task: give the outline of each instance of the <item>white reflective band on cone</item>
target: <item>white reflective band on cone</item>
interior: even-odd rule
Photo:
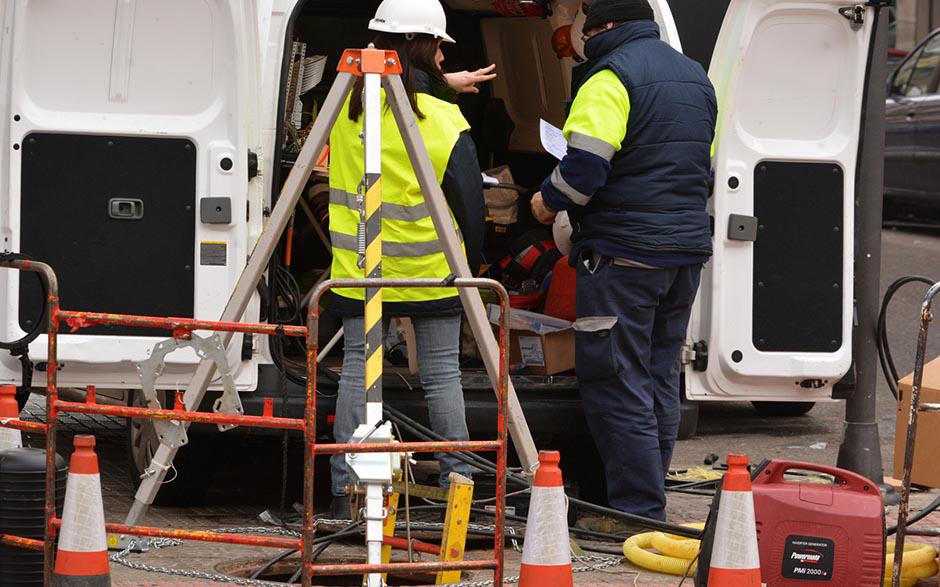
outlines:
[[[0,451],[22,448],[22,439],[20,431],[7,428],[0,428]]]
[[[100,475],[82,474],[69,474],[58,545],[59,549],[71,552],[99,552],[108,550],[105,528],[103,505],[100,483]]]
[[[760,567],[759,552],[757,548],[753,494],[749,492],[723,491],[720,500],[720,515],[718,516],[712,556],[710,566],[723,569],[755,569]]]
[[[522,564],[527,565],[548,566],[571,565],[571,559],[568,533],[566,500],[563,487],[532,487],[526,530],[526,538],[523,549]]]

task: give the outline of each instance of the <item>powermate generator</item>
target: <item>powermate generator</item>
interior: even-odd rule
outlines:
[[[885,520],[883,498],[877,485],[868,479],[849,471],[811,463],[773,460],[762,464],[751,471],[762,581],[768,587],[856,587],[880,587],[883,582],[885,554]],[[714,534],[713,525],[709,522],[703,541],[701,560],[695,586],[706,586]],[[832,477],[832,482],[814,475],[794,476],[787,473],[817,473]],[[708,519],[711,523],[717,513],[718,501],[717,496]]]

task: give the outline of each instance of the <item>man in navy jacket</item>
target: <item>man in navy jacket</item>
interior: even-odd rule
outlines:
[[[619,510],[656,519],[665,520],[664,480],[669,467],[680,421],[679,358],[703,266],[712,254],[710,219],[705,207],[710,194],[711,156],[718,107],[713,87],[701,66],[663,43],[648,0],[594,0],[584,25],[588,62],[575,69],[572,106],[564,129],[569,152],[532,200],[533,213],[542,223],[551,224],[561,209],[569,212],[573,229],[571,261],[577,268],[577,370],[585,416],[605,465],[609,502]]]

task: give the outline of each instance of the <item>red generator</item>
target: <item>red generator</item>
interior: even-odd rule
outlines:
[[[775,460],[759,471],[753,481],[753,488],[762,580],[768,587],[823,586],[882,587],[885,555],[885,521],[883,500],[878,486],[866,478],[845,470],[808,463]],[[833,484],[804,482],[784,478],[787,472],[818,472],[835,478]]]

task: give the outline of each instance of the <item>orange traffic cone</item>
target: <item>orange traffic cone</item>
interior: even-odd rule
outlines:
[[[19,418],[19,410],[16,398],[16,390],[15,386],[9,385],[0,386],[0,421],[11,419],[15,420]],[[11,428],[0,427],[0,451],[22,447],[22,436],[19,430],[9,429]]]
[[[75,450],[71,458],[53,578],[53,587],[107,587],[111,585],[103,504],[97,455],[94,450],[95,436],[75,436],[74,442]]]
[[[541,451],[539,455],[539,466],[531,489],[530,504],[526,528],[526,539],[524,544],[519,585],[523,587],[562,587],[573,586],[573,576],[567,518],[567,506],[564,492],[562,473],[559,467],[561,453],[554,451]]]
[[[747,468],[748,458],[743,455],[729,455],[727,459],[728,470],[724,477],[710,567],[708,583],[709,587],[761,587],[760,563],[756,529],[756,521],[750,475]]]

